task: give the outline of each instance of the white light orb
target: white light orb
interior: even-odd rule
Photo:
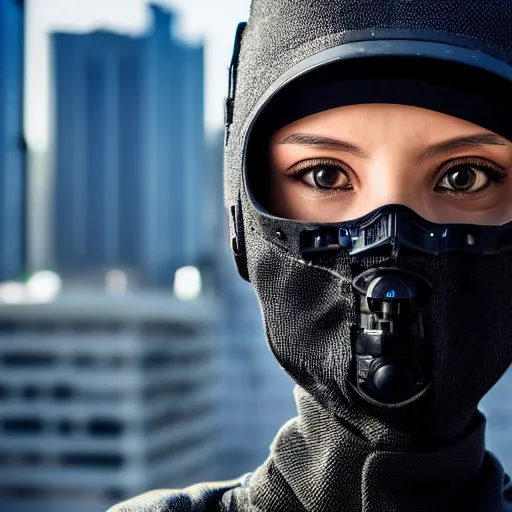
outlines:
[[[128,289],[128,278],[125,272],[121,270],[117,269],[113,269],[108,272],[105,277],[105,284],[107,292],[114,295],[117,295],[126,293]]]
[[[6,282],[1,284],[0,285],[0,302],[6,304],[18,304],[23,302],[26,295],[26,291],[25,287],[22,283],[16,282]]]
[[[30,300],[34,302],[45,303],[52,302],[59,294],[62,288],[62,280],[59,275],[51,271],[40,271],[31,276],[27,282],[26,287]]]
[[[184,301],[193,300],[200,296],[202,289],[202,280],[200,272],[196,267],[189,266],[178,269],[175,274],[174,285],[174,293],[177,298]]]

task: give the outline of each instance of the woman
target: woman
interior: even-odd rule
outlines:
[[[155,491],[112,508],[116,511],[190,511],[194,510],[259,511],[512,511],[509,480],[497,459],[484,448],[485,417],[476,409],[480,400],[512,363],[512,132],[511,117],[512,3],[508,0],[311,0],[253,0],[249,23],[239,28],[230,75],[230,93],[226,103],[226,199],[230,212],[233,251],[239,273],[253,284],[261,304],[269,346],[284,369],[295,380],[298,415],[279,431],[265,464],[237,481],[193,486],[182,491]]]

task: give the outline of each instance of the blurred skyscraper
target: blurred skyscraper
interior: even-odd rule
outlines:
[[[22,129],[23,75],[23,13],[22,2],[17,0],[1,0],[0,5],[0,280],[18,279],[22,277],[25,261],[25,155]]]
[[[109,296],[99,290],[73,289],[49,304],[20,303],[0,306],[0,512],[103,512],[113,504],[153,488],[186,486],[194,481],[216,479],[215,457],[218,453],[218,430],[216,408],[213,335],[218,313],[212,297],[203,297],[192,303],[182,302],[165,293],[148,292]]]
[[[202,184],[204,180],[204,107],[203,46],[188,46],[176,39],[174,33],[174,14],[160,7],[151,4],[152,30],[139,38],[102,31],[86,34],[57,33],[53,35],[53,54],[55,97],[55,143],[54,250],[55,268],[65,275],[83,274],[93,269],[117,266],[137,269],[148,284],[170,285],[175,269],[187,264],[195,264],[202,256]]]

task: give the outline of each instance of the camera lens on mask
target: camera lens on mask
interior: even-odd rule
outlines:
[[[387,362],[384,360],[379,363],[379,367],[369,374],[368,384],[374,395],[378,400],[384,403],[390,403],[401,402],[411,397],[414,393],[418,377],[412,369],[399,362]]]
[[[421,311],[430,298],[431,286],[424,278],[399,268],[373,268],[362,273],[354,279],[353,286],[359,297],[359,324],[353,332],[353,373],[350,382],[362,397],[369,402],[383,405],[400,406],[418,398],[425,392],[431,382],[431,344],[425,340],[422,326]]]

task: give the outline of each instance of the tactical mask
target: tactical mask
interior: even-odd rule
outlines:
[[[291,377],[330,411],[342,418],[348,401],[365,411],[358,427],[377,443],[392,444],[388,428],[380,440],[366,412],[424,446],[451,437],[467,426],[481,398],[491,388],[512,362],[512,334],[508,319],[512,296],[512,224],[509,217],[499,226],[434,224],[403,205],[385,205],[361,218],[333,224],[314,224],[273,217],[259,205],[262,141],[268,133],[303,116],[338,106],[362,103],[398,103],[427,108],[468,120],[511,140],[509,92],[512,4],[503,2],[465,4],[465,17],[445,15],[457,2],[254,2],[248,27],[240,26],[231,71],[231,91],[227,103],[226,197],[232,216],[233,251],[241,275],[252,282],[259,298],[271,351]]]

